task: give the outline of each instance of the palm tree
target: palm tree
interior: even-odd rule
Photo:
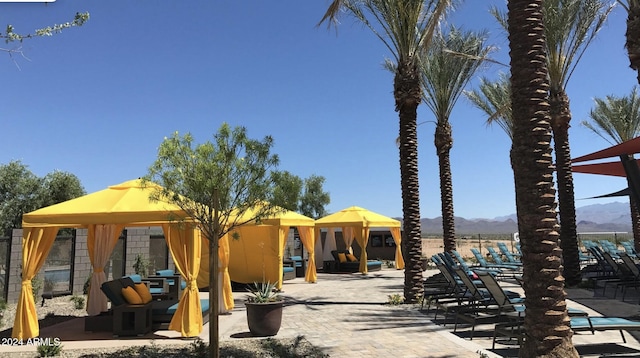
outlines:
[[[420,78],[420,52],[422,48],[428,47],[439,22],[451,5],[451,0],[333,0],[320,22],[330,21],[335,24],[339,13],[343,10],[352,15],[372,31],[390,51],[397,66],[394,76],[394,88],[395,108],[399,115],[399,133],[400,143],[399,147],[403,218],[403,250],[406,263],[404,289],[405,303],[416,303],[423,295],[423,279],[421,265],[421,233],[418,170],[417,125],[417,109],[422,97]]]
[[[564,281],[561,271],[561,250],[558,245],[558,224],[556,215],[551,146],[551,131],[549,107],[549,86],[543,13],[543,0],[509,0],[508,5],[508,24],[511,64],[511,97],[513,122],[512,165],[514,171],[519,231],[523,255],[523,286],[527,300],[524,326],[527,336],[518,353],[523,357],[579,357],[571,341],[572,333],[566,308]]]
[[[498,80],[492,81],[484,77],[480,79],[479,90],[465,91],[465,95],[472,103],[475,106],[487,114],[487,125],[498,124],[513,141],[513,123],[511,111],[511,99],[510,80],[506,74],[500,72]]]
[[[440,186],[444,249],[449,252],[456,249],[455,234],[455,224],[453,204],[452,179],[450,165],[450,151],[453,145],[452,129],[449,120],[452,111],[463,90],[492,48],[485,45],[486,33],[480,33],[464,32],[452,26],[446,35],[439,32],[434,38],[432,45],[424,52],[421,68],[423,87],[423,100],[436,117],[435,137],[434,141],[439,162]]]
[[[548,54],[548,61],[551,121],[553,133],[557,175],[560,224],[560,241],[563,252],[564,275],[568,286],[574,286],[582,281],[579,262],[576,222],[574,188],[571,167],[571,160],[568,131],[571,115],[566,88],[570,79],[582,56],[605,22],[614,5],[613,3],[607,5],[602,0],[544,0],[546,42]],[[498,18],[499,22],[504,23],[504,16],[494,8],[493,12]]]
[[[630,67],[638,73],[638,82],[640,85],[640,0],[616,0],[628,13],[627,22],[627,29],[625,35],[626,38],[625,47],[627,49]]]
[[[610,95],[605,99],[595,98],[595,107],[591,110],[589,116],[592,121],[583,121],[582,125],[588,128],[611,144],[623,142],[634,138],[640,135],[640,98],[637,92],[637,88],[634,87],[629,96],[617,97]],[[630,195],[630,208],[632,225],[636,250],[640,250],[640,210],[638,210],[638,204],[633,195]]]

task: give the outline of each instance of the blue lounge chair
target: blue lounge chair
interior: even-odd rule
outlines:
[[[484,258],[477,248],[471,248],[470,250],[478,262],[480,266],[485,268],[500,269],[515,271],[519,270],[515,267],[511,265],[507,265],[489,264]]]
[[[497,244],[499,249],[503,255],[507,258],[508,263],[520,264],[521,263],[519,259],[520,255],[519,254],[515,254],[510,251],[504,242],[498,242]],[[518,256],[518,258],[515,257]]]
[[[507,263],[503,261],[500,255],[494,248],[489,246],[487,249],[493,260],[497,265],[506,266],[512,266],[514,270],[518,270],[521,268],[522,264],[521,262],[515,263]]]

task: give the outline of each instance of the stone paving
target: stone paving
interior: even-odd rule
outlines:
[[[403,270],[385,269],[367,274],[318,274],[318,282],[314,284],[307,283],[301,278],[285,281],[282,294],[287,302],[284,310],[282,327],[276,338],[286,338],[301,335],[332,357],[382,357],[386,356],[405,357],[480,357],[480,351],[492,357],[517,355],[517,349],[498,345],[496,350],[490,352],[493,329],[491,325],[478,326],[473,340],[468,339],[469,327],[464,327],[456,333],[452,333],[452,325],[443,327],[432,322],[433,316],[426,314],[413,305],[388,305],[389,295],[397,294],[402,295],[404,275]],[[172,331],[155,331],[143,337],[114,339],[110,333],[87,333],[83,331],[83,322],[81,318],[42,329],[41,336],[60,337],[65,350],[149,344],[153,342],[158,345],[192,343]],[[640,306],[609,299],[593,299],[593,292],[585,290],[568,290],[570,299],[574,295],[577,301],[568,303],[573,307],[587,310],[591,314],[601,313],[629,317],[640,312]],[[236,308],[229,314],[219,316],[220,340],[253,339],[249,334],[242,302],[247,294],[235,292]],[[625,334],[628,343],[623,344],[619,333],[614,331],[592,334],[581,334],[574,336],[574,343],[581,345],[604,344],[626,352],[636,352],[640,357],[640,344],[632,334]],[[18,347],[0,346],[0,357],[2,352],[35,351],[34,347]],[[206,324],[200,337],[207,342],[209,324]],[[424,275],[436,273],[428,270]],[[601,352],[596,351],[595,356],[600,356]]]

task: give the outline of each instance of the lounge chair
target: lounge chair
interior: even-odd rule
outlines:
[[[498,269],[494,269],[482,267],[477,265],[469,265],[460,254],[460,253],[455,250],[451,251],[451,253],[455,258],[458,263],[464,270],[468,272],[476,270],[488,272],[494,276],[502,273],[502,270]]]
[[[516,254],[511,252],[508,248],[504,242],[498,242],[497,244],[499,249],[503,255],[507,258],[508,263],[521,264],[521,261],[519,260],[520,254]],[[518,258],[515,257],[517,256]]]
[[[492,247],[488,245],[487,249],[492,258],[497,265],[504,266],[509,266],[513,267],[514,270],[520,270],[522,266],[522,262],[513,263],[509,262],[509,263],[504,262],[501,257],[499,253]]]
[[[638,256],[634,246],[634,243],[630,241],[624,241],[620,243],[623,248],[625,253],[630,257],[636,259],[638,258]]]
[[[360,268],[360,262],[356,259],[349,260],[347,254],[351,254],[347,251],[342,251],[333,250],[331,253],[337,263],[338,272],[347,272],[352,273],[359,272]],[[382,262],[377,260],[367,260],[367,267],[368,271],[377,271],[381,270]],[[340,254],[344,254],[344,258],[343,258]]]
[[[512,272],[519,271],[519,268],[516,267],[512,265],[507,265],[489,264],[484,258],[477,248],[471,248],[470,250],[480,265],[481,267],[493,269],[499,269]]]

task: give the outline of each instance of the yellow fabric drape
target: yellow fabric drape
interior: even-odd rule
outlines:
[[[401,244],[401,238],[400,227],[392,227],[390,228],[389,228],[396,246],[395,259],[395,268],[398,269],[404,269],[405,267],[405,263],[402,255]]]
[[[219,263],[219,273],[222,273],[222,277],[218,282],[219,294],[218,298],[220,303],[219,308],[219,313],[226,313],[234,308],[234,303],[230,277],[228,268],[229,264],[229,252],[228,235],[226,235],[218,241]],[[199,288],[209,287],[209,240],[200,231],[202,252],[201,256],[200,267],[197,279],[197,284]]]
[[[186,281],[187,285],[179,301],[178,307],[169,325],[169,329],[180,332],[182,337],[191,337],[198,336],[202,331],[203,322],[197,282],[197,277],[200,266],[202,247],[202,242],[194,228],[189,228],[184,225],[174,224],[163,224],[164,234],[173,258],[176,265],[176,269]]]
[[[362,273],[368,273],[368,268],[367,263],[368,257],[366,249],[368,243],[369,237],[369,231],[370,231],[369,227],[364,227],[359,230],[354,230],[356,234],[355,238],[357,242],[361,248],[361,254],[359,260],[360,263],[359,270]]]
[[[35,228],[25,228],[23,232],[22,253],[22,281],[20,294],[18,300],[12,334],[13,338],[25,339],[32,338],[39,336],[39,328],[37,314],[34,300],[32,292],[32,285],[31,281],[43,265],[55,240],[59,228],[48,227],[44,228],[40,227]]]
[[[342,227],[343,240],[345,244],[347,250],[351,253],[353,253],[352,248],[352,246],[354,238],[354,231],[352,227],[346,227]]]
[[[283,269],[284,249],[286,245],[286,241],[288,236],[290,227],[288,226],[277,226],[278,234],[278,244],[277,246],[279,250],[277,254],[278,270],[278,279],[276,287],[279,291],[282,287],[284,270]]]
[[[221,288],[219,297],[220,301],[220,312],[225,313],[233,309],[234,305],[231,283],[228,267],[229,267],[229,242],[228,233],[218,240],[219,246],[219,281],[221,284]]]
[[[106,280],[106,276],[104,272],[104,268],[118,240],[123,227],[122,225],[109,224],[105,225],[101,224],[88,225],[87,240],[87,246],[90,260],[92,267],[92,274],[89,289],[87,303],[87,310],[88,315],[97,315],[102,312],[108,310],[108,302],[107,298],[101,290],[101,286]]]
[[[322,241],[320,237],[315,235],[315,231],[312,226],[311,228],[310,226],[311,233],[314,234],[314,259],[316,270],[317,273],[317,268],[322,268],[323,266],[323,250]]]
[[[314,232],[313,227],[307,227],[299,226],[297,227],[300,239],[303,245],[308,252],[308,261],[306,269],[305,277],[305,281],[312,283],[315,283],[317,280],[317,275],[315,257],[315,248],[316,248],[314,236]]]

